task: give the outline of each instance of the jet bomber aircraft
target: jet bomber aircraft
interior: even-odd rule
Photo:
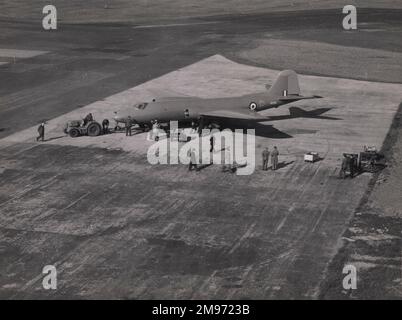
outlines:
[[[323,98],[319,96],[301,96],[297,73],[292,70],[283,70],[279,75],[271,87],[266,86],[267,90],[265,92],[250,94],[238,97],[222,98],[212,98],[206,99],[194,97],[168,97],[155,99],[150,102],[144,102],[134,105],[132,110],[122,114],[115,112],[116,116],[114,118],[117,123],[122,122],[127,123],[127,121],[138,125],[144,129],[149,128],[154,119],[161,123],[172,121],[185,122],[193,122],[198,123],[201,128],[207,124],[217,124],[221,121],[229,119],[240,120],[245,120],[264,121],[268,119],[260,114],[259,111],[278,107],[290,103],[304,99],[308,99]]]

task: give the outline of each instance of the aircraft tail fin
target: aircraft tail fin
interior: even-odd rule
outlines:
[[[272,86],[268,88],[268,93],[274,96],[279,96],[296,95],[300,95],[300,89],[298,81],[298,77],[295,71],[291,70],[285,70],[280,73],[275,81]]]

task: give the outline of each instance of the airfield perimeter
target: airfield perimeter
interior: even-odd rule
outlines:
[[[29,24],[0,21],[2,28],[0,51],[3,55],[0,118],[0,239],[0,298],[319,298],[344,297],[339,280],[343,261],[353,261],[377,286],[376,290],[359,288],[352,297],[401,297],[400,233],[375,225],[383,212],[370,213],[376,234],[350,235],[349,223],[356,223],[355,209],[361,206],[372,177],[367,173],[347,182],[337,179],[342,152],[358,152],[365,145],[382,146],[402,99],[401,75],[400,10],[366,10],[359,20],[365,27],[355,33],[341,32],[339,11],[306,11],[249,16],[210,18],[186,21],[169,26],[93,25],[64,25],[55,33],[47,34]],[[264,145],[280,147],[282,167],[276,172],[261,172],[259,161],[254,175],[242,177],[220,172],[220,167],[212,166],[191,174],[184,165],[151,166],[144,155],[148,143],[143,135],[128,137],[118,134],[90,139],[85,137],[72,140],[61,133],[64,121],[83,116],[90,110],[99,121],[120,107],[159,95],[231,96],[261,90],[283,67],[301,72],[300,83],[303,94],[321,94],[325,99],[300,102],[292,105],[308,112],[289,115],[289,107],[263,112],[272,119],[257,128],[257,157]],[[48,264],[55,264],[59,272],[59,288],[51,293],[41,288],[41,269]],[[388,244],[385,258],[375,249],[360,256],[348,256],[344,241],[356,241],[355,252],[375,241]],[[35,144],[36,122],[49,118],[47,142]],[[310,166],[302,161],[303,152],[317,150],[325,159]],[[399,131],[394,127],[394,137],[387,137],[386,148],[395,152]],[[391,224],[400,224],[400,213],[394,211]],[[15,49],[20,58],[16,61],[8,55]],[[370,273],[377,268],[388,272]],[[324,108],[322,115],[314,112]]]

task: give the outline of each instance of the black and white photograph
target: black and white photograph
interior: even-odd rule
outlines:
[[[156,302],[145,311],[151,316],[185,318],[190,316],[253,315],[252,300],[402,300],[402,2],[397,0],[203,0],[1,0],[0,5],[0,300],[128,300]]]

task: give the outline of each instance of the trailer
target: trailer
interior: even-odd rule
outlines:
[[[339,177],[344,180],[348,174],[350,178],[353,178],[355,175],[359,170],[358,163],[358,159],[359,155],[354,153],[343,153],[343,159],[341,169],[339,173]]]

